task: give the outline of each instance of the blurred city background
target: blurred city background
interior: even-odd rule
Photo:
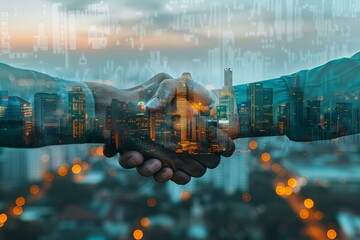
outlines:
[[[116,158],[107,159],[102,156],[102,146],[94,145],[57,146],[33,149],[0,148],[0,239],[222,239],[360,239],[360,233],[360,178],[359,141],[358,135],[310,143],[296,143],[288,141],[286,137],[271,137],[238,139],[236,152],[232,157],[223,159],[219,167],[208,171],[201,179],[194,179],[187,186],[179,186],[172,183],[158,184],[151,179],[141,177],[133,170],[121,169]],[[349,0],[304,0],[265,0],[251,1],[243,0],[207,1],[203,0],[131,1],[74,1],[33,0],[31,5],[22,0],[15,2],[0,2],[0,61],[19,67],[33,69],[55,76],[76,81],[96,81],[122,88],[135,86],[159,72],[166,72],[177,78],[183,72],[191,72],[194,80],[214,89],[222,87],[224,68],[233,68],[233,85],[268,79],[314,67],[336,58],[349,57],[360,49],[359,29],[360,2]]]

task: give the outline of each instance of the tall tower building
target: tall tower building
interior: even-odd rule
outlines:
[[[262,129],[263,131],[264,113],[264,103],[263,105],[264,97],[263,84],[261,83],[254,83],[250,84],[250,89],[251,109],[251,126],[252,130],[256,133],[259,133]]]
[[[235,133],[239,126],[237,126],[237,116],[238,112],[237,111],[236,100],[234,92],[233,81],[233,74],[231,69],[229,68],[225,68],[224,71],[224,85],[222,91],[220,92],[219,107],[218,109],[226,109],[226,118],[225,122],[224,120],[219,121],[220,125],[219,125],[225,132],[230,133]]]
[[[273,117],[274,119],[273,112],[273,88],[263,88],[263,110],[264,114],[263,118],[264,122],[263,123],[263,128],[265,132],[265,134],[271,134],[273,130]]]
[[[4,135],[7,139],[6,143],[10,145],[26,145],[30,144],[30,137],[33,130],[33,116],[32,105],[28,102],[21,98],[16,96],[9,96],[4,116],[5,128]]]
[[[176,96],[177,96],[176,101],[176,108],[177,113],[180,117],[180,121],[178,121],[179,125],[180,133],[180,142],[183,143],[188,141],[188,131],[187,133],[188,127],[188,115],[187,88],[187,81],[192,80],[192,77],[190,73],[183,73],[180,78],[179,84],[178,84]]]
[[[304,133],[303,129],[305,128],[304,109],[304,91],[299,85],[300,78],[296,78],[294,81],[294,85],[293,86],[290,90],[290,100],[291,98],[290,105],[290,138],[296,140],[302,140],[304,135]]]
[[[59,134],[60,129],[59,100],[59,96],[56,94],[40,93],[36,93],[34,97],[34,120],[35,130],[45,134]]]
[[[79,140],[83,138],[85,133],[86,125],[86,95],[85,93],[80,86],[74,86],[71,91],[70,91],[68,96],[69,98],[68,104],[69,110],[69,117],[70,117],[69,121],[71,133],[72,137]]]

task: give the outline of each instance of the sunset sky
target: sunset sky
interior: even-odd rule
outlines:
[[[54,74],[60,69],[68,78],[77,75],[80,58],[85,55],[90,77],[96,79],[107,78],[111,79],[114,74],[100,74],[106,68],[122,68],[119,78],[132,80],[135,84],[156,73],[165,71],[177,77],[184,71],[190,71],[201,83],[219,86],[222,82],[222,70],[228,66],[234,69],[234,83],[257,81],[295,72],[302,69],[317,66],[335,58],[350,56],[360,49],[359,39],[360,35],[359,22],[360,7],[358,3],[348,4],[349,1],[313,1],[309,0],[301,1],[291,0],[287,1],[269,0],[252,1],[248,0],[173,0],[161,1],[157,0],[135,1],[131,0],[85,1],[69,0],[60,2],[51,0],[34,0],[30,2],[22,0],[16,2],[4,1],[0,2],[1,23],[0,28],[3,33],[0,37],[1,52],[0,57],[1,61]],[[7,22],[11,53],[32,53],[30,58],[13,58],[4,51],[4,22]],[[34,52],[35,39],[40,33],[40,26],[42,26],[48,49]],[[95,8],[105,10],[105,17],[78,17]],[[54,53],[55,36],[67,38],[60,47],[65,53]],[[64,15],[62,20],[57,23],[56,16],[57,8]],[[55,27],[64,26],[63,33]],[[98,38],[90,38],[94,33]]]

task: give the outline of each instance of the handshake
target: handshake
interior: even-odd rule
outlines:
[[[125,168],[136,168],[139,174],[146,177],[153,176],[157,182],[165,182],[171,180],[178,184],[187,184],[194,177],[200,177],[204,175],[207,168],[216,168],[220,162],[221,155],[227,157],[233,154],[235,147],[232,140],[238,136],[238,122],[235,97],[231,88],[220,91],[210,91],[194,81],[190,73],[183,73],[181,78],[175,79],[166,74],[159,74],[137,87],[125,90],[118,90],[108,89],[106,96],[95,95],[97,109],[106,107],[105,117],[106,127],[109,133],[104,148],[104,155],[111,158],[120,151],[119,164]]]

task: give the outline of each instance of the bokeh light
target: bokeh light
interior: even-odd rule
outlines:
[[[304,200],[304,206],[309,209],[313,208],[314,204],[314,201],[311,199],[308,198]]]
[[[136,229],[133,233],[133,236],[135,240],[141,240],[143,237],[143,233],[140,229]]]
[[[329,229],[327,232],[327,237],[330,239],[335,239],[337,236],[337,232],[333,229]]]

